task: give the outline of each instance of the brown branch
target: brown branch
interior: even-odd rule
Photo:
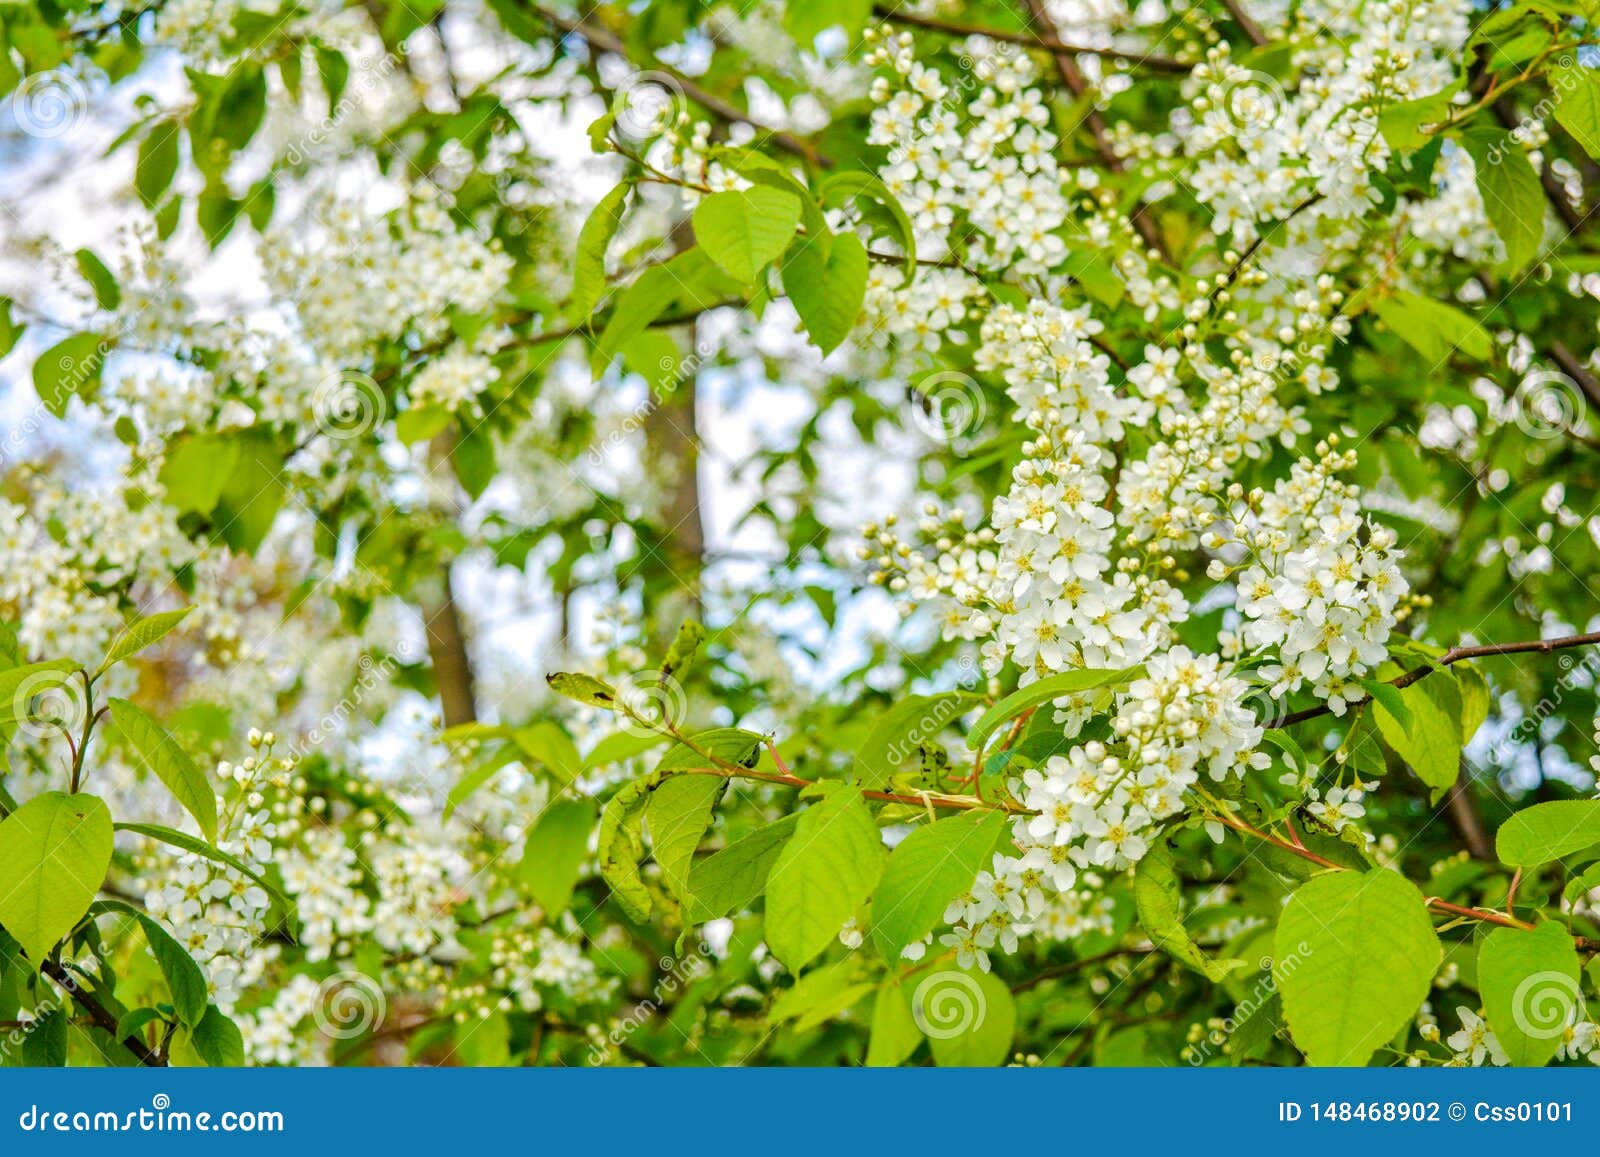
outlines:
[[[477,718],[474,676],[462,621],[454,596],[449,561],[444,561],[443,565],[442,593],[438,603],[424,611],[426,635],[436,687],[441,703],[444,726],[451,727],[472,722]]]
[[[1581,646],[1600,644],[1600,631],[1585,634],[1540,640],[1529,640],[1507,643],[1452,647],[1432,664],[1414,668],[1389,681],[1390,685],[1402,689],[1418,682],[1440,668],[1464,660],[1485,657],[1525,653],[1538,653],[1547,654],[1557,650]],[[1283,728],[1331,713],[1332,709],[1325,704],[1288,714],[1271,726],[1275,728]],[[1370,701],[1370,696],[1348,702],[1348,706],[1358,706]]]
[[[119,1038],[117,1034],[118,1018],[83,988],[82,984],[61,965],[52,961],[44,961],[40,969],[41,973],[51,980],[86,1011],[96,1026],[100,1027],[137,1057],[141,1064],[151,1067],[166,1067],[167,1061],[135,1037]]]
[[[1223,0],[1224,6],[1252,44],[1258,47],[1267,43],[1268,38],[1257,22],[1248,14],[1240,0]]]
[[[1568,346],[1557,340],[1550,346],[1549,355],[1574,382],[1580,389],[1591,406],[1600,414],[1600,382]]]
[[[978,36],[997,41],[1017,44],[1055,54],[1084,54],[1124,61],[1135,67],[1143,67],[1154,71],[1185,75],[1192,71],[1193,65],[1165,56],[1127,51],[1111,47],[1101,47],[1063,42],[1054,36],[1031,31],[1014,32],[960,22],[919,16],[880,4],[873,7],[874,15],[888,22],[956,36]]]
[[[681,72],[659,61],[650,61],[650,69],[666,76],[689,98],[724,121],[743,124],[755,130],[778,147],[820,168],[831,168],[834,162],[808,142],[788,132],[770,127],[727,101],[709,92]],[[629,58],[627,48],[619,38],[609,31],[551,11],[535,4],[530,10],[547,23],[565,33],[579,37],[593,49]]]

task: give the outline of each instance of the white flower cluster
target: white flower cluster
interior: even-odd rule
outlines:
[[[261,944],[272,899],[251,876],[230,865],[185,851],[154,862],[144,900],[146,913],[165,924],[175,938],[205,970],[214,1000],[227,1011],[258,980],[277,953]],[[272,736],[251,733],[258,751],[238,764],[220,763],[216,773],[229,787],[229,794],[219,794],[218,848],[248,866],[258,876],[274,859],[274,841],[281,833],[267,796],[286,793],[292,783],[292,764],[271,756]]]
[[[1307,684],[1340,715],[1349,701],[1363,695],[1355,685],[1387,657],[1387,640],[1399,619],[1399,602],[1409,588],[1399,569],[1394,532],[1361,516],[1358,489],[1342,482],[1335,472],[1355,465],[1354,453],[1333,451],[1338,437],[1332,435],[1315,462],[1301,460],[1270,494],[1254,493],[1238,507],[1232,540],[1249,552],[1250,560],[1236,577],[1239,610],[1248,618],[1242,630],[1244,645],[1257,650],[1276,649],[1276,660],[1260,669],[1277,699]],[[1207,540],[1211,549],[1223,548],[1231,540],[1216,532]],[[1227,573],[1220,561],[1212,565],[1212,578]]]
[[[299,939],[310,962],[328,960],[342,941],[357,936],[371,929],[371,900],[360,888],[364,878],[354,852],[339,829],[313,827],[304,834],[303,846],[285,850],[279,858],[285,890],[293,897],[300,924]]]
[[[447,334],[450,315],[488,313],[505,288],[512,264],[507,255],[456,225],[429,185],[419,185],[409,191],[406,205],[396,213],[377,214],[350,200],[325,195],[314,201],[304,216],[268,235],[262,247],[263,270],[270,287],[280,299],[294,302],[299,329],[319,354],[342,367],[363,364],[373,343],[407,333],[424,343],[436,342]]]
[[[493,967],[492,982],[496,990],[504,993],[523,1011],[536,1011],[543,1006],[545,990],[556,990],[578,1003],[605,1001],[616,989],[618,981],[599,976],[593,960],[584,955],[580,945],[549,927],[519,928],[495,937],[488,960]]]

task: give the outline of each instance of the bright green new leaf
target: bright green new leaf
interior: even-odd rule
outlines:
[[[886,986],[880,989],[875,1000],[865,1063],[868,1067],[891,1067],[899,1065],[909,1058],[924,1038],[913,1017],[908,994],[899,983]]]
[[[1459,776],[1463,729],[1459,694],[1449,678],[1438,675],[1412,684],[1402,690],[1388,689],[1401,699],[1403,706],[1399,714],[1389,697],[1375,698],[1371,710],[1381,736],[1437,795],[1451,787]]]
[[[761,827],[694,865],[690,870],[689,889],[693,897],[689,910],[691,923],[699,923],[727,916],[746,907],[762,894],[773,866],[798,825],[799,814],[790,814]]]
[[[639,873],[639,864],[644,851],[641,827],[650,792],[656,781],[653,775],[629,782],[621,788],[606,805],[602,813],[598,837],[598,855],[602,877],[612,890],[612,894],[629,918],[640,924],[649,919],[653,905],[651,894]]]
[[[187,607],[158,613],[138,619],[127,627],[113,642],[99,669],[103,672],[115,664],[133,656],[162,639],[188,615],[193,608]]]
[[[914,1024],[928,1039],[935,1062],[942,1067],[993,1067],[1009,1060],[1016,1019],[1015,1005],[1007,984],[991,972],[960,970],[948,967],[912,976],[905,983],[910,990],[910,1006]]]
[[[606,290],[605,258],[607,249],[621,222],[631,185],[622,184],[609,191],[594,208],[579,232],[574,257],[573,283],[568,305],[568,314],[574,318],[587,318]]]
[[[147,208],[153,208],[160,202],[176,173],[179,161],[179,139],[181,128],[176,121],[162,121],[154,124],[141,142],[138,150],[135,173],[135,189]]]
[[[1413,1018],[1429,992],[1442,952],[1420,891],[1396,872],[1378,868],[1367,872],[1331,871],[1307,881],[1291,897],[1279,920],[1272,968],[1293,1040],[1312,1065],[1360,1065]]]
[[[582,771],[582,759],[571,739],[557,724],[549,721],[542,721],[514,730],[512,737],[519,750],[564,786],[570,785]]]
[[[794,836],[785,846],[768,876],[766,890],[766,941],[779,961],[796,974],[834,941],[845,921],[856,915],[881,877],[884,853],[877,826],[859,791],[842,787],[801,814]]]
[[[1436,368],[1445,365],[1455,348],[1476,360],[1487,361],[1493,355],[1490,333],[1474,319],[1453,306],[1405,291],[1396,291],[1389,296],[1374,300],[1373,312],[1402,339]]]
[[[878,788],[888,783],[893,776],[918,762],[917,747],[933,743],[941,732],[982,701],[977,693],[954,691],[903,699],[886,709],[856,753],[854,771],[859,783],[869,788]]]
[[[766,186],[753,186],[747,189],[714,193],[702,199],[693,212],[693,227],[698,244],[722,269],[742,283],[753,283],[761,269],[781,255],[793,239],[801,216],[800,198],[790,193]]]
[[[196,819],[207,839],[215,844],[217,827],[216,796],[204,775],[174,739],[158,723],[126,699],[112,698],[110,702],[110,717],[113,728],[150,771],[165,784],[185,809]]]
[[[560,915],[568,905],[588,852],[588,838],[594,827],[595,811],[593,804],[585,799],[566,799],[553,802],[544,811],[526,838],[524,853],[515,873],[551,920]]]
[[[1556,69],[1550,76],[1550,88],[1556,99],[1554,114],[1557,123],[1571,135],[1591,158],[1600,159],[1600,70],[1579,65],[1571,65]]]
[[[1537,253],[1544,234],[1545,199],[1538,177],[1521,146],[1507,133],[1468,131],[1461,134],[1461,143],[1474,160],[1476,183],[1485,211],[1505,247],[1508,267],[1512,272],[1520,271]]]
[[[694,855],[713,818],[715,805],[728,782],[719,776],[682,774],[665,778],[651,794],[645,815],[654,858],[669,889],[686,905],[690,900],[689,877]]]
[[[103,309],[111,310],[117,308],[121,299],[121,293],[115,277],[108,268],[91,249],[81,248],[76,253],[76,260],[80,271],[93,290],[98,305]]]
[[[1140,923],[1153,944],[1175,959],[1214,981],[1219,981],[1246,962],[1236,959],[1211,959],[1195,942],[1183,924],[1181,891],[1171,848],[1164,840],[1156,840],[1137,865],[1134,880],[1134,896]]]
[[[1600,844],[1600,799],[1545,802],[1519,811],[1506,820],[1496,834],[1496,853],[1503,863],[1516,867],[1529,868],[1553,861]]]
[[[158,479],[166,490],[165,501],[180,512],[210,513],[221,499],[223,489],[234,469],[240,454],[240,445],[236,439],[216,434],[198,433],[186,435],[174,440],[158,474]]]
[[[989,737],[1003,724],[1030,708],[1038,707],[1055,699],[1091,690],[1120,687],[1143,675],[1143,667],[1133,667],[1128,669],[1108,670],[1082,669],[1055,674],[1038,680],[1007,696],[984,713],[974,725],[967,737],[967,746],[974,751],[981,750]]]
[[[1580,990],[1581,963],[1571,935],[1561,924],[1546,920],[1530,931],[1506,927],[1496,928],[1485,937],[1479,949],[1477,979],[1489,1025],[1513,1066],[1543,1066],[1555,1056],[1565,1030],[1582,1016],[1583,1000]]]
[[[0,823],[0,924],[17,940],[36,969],[44,962],[50,949],[71,931],[90,908],[109,867],[113,846],[113,826],[108,808],[95,796],[51,791],[34,796]]]
[[[900,962],[902,950],[934,929],[951,900],[972,888],[976,874],[989,866],[991,858],[1008,831],[1007,817],[1000,811],[972,810],[942,819],[909,833],[892,851],[873,897],[870,912],[871,937],[878,950],[891,964]]]
[[[853,234],[839,234],[826,248],[810,237],[800,238],[790,249],[782,265],[783,286],[811,340],[825,356],[843,342],[855,324],[865,299],[869,262],[864,245]]]
[[[33,378],[36,394],[50,413],[59,418],[64,416],[71,399],[76,396],[91,400],[98,392],[109,343],[95,333],[81,333],[70,336],[39,355],[33,367]]]
[[[616,709],[616,691],[603,681],[588,675],[579,673],[554,673],[547,676],[547,683],[556,694],[581,703],[610,710]]]

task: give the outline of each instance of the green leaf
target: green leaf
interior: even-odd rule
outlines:
[[[695,236],[700,248],[730,275],[742,283],[753,283],[761,269],[779,257],[790,245],[801,217],[801,198],[782,190],[764,186],[753,186],[749,189],[720,192],[704,197],[694,210],[692,217]]]
[[[1470,131],[1460,134],[1461,143],[1474,161],[1477,187],[1488,218],[1503,242],[1510,272],[1519,271],[1536,255],[1543,237],[1545,202],[1539,179],[1521,147],[1507,133]]]
[[[208,997],[206,979],[200,967],[173,937],[156,920],[129,904],[118,900],[97,901],[92,907],[96,915],[110,913],[131,918],[139,923],[171,994],[173,1007],[181,1023],[193,1027],[205,1014]],[[119,1028],[119,1037],[130,1035]]]
[[[589,836],[594,827],[595,809],[589,800],[557,800],[547,807],[526,838],[524,854],[516,869],[516,876],[525,885],[544,911],[547,920],[553,920],[567,908],[587,854]]]
[[[284,453],[265,435],[240,438],[240,450],[233,470],[222,489],[221,496],[213,512],[212,522],[221,527],[221,537],[230,548],[243,553],[254,553],[270,532],[288,493],[283,470]]]
[[[90,249],[82,248],[76,252],[76,260],[80,271],[92,288],[98,305],[103,309],[111,310],[117,308],[121,299],[120,291],[115,277],[103,262]]]
[[[669,889],[686,905],[690,899],[689,876],[695,852],[713,818],[715,805],[728,782],[719,776],[686,774],[666,777],[651,794],[645,814],[654,858]]]
[[[793,986],[779,993],[769,1013],[769,1020],[775,1024],[789,1019],[795,1021],[793,1028],[796,1033],[807,1032],[849,1008],[874,990],[875,983],[860,981],[859,970],[853,962],[845,961],[834,965],[816,969],[799,978]]]
[[[575,701],[609,710],[615,710],[617,702],[615,690],[603,681],[588,675],[579,673],[554,673],[547,676],[547,683],[556,694]]]
[[[514,730],[512,737],[520,751],[548,772],[564,786],[570,785],[582,772],[582,760],[575,745],[565,732],[554,722],[542,721]]]
[[[65,1067],[68,1057],[68,1036],[70,1017],[65,1008],[56,1006],[48,1009],[24,1034],[21,1041],[21,1061],[26,1067],[49,1068]]]
[[[1529,868],[1553,861],[1600,844],[1600,799],[1545,802],[1519,811],[1506,820],[1496,834],[1496,853],[1503,863],[1516,867]]]
[[[146,208],[154,208],[161,200],[176,173],[179,161],[179,127],[176,122],[163,121],[154,125],[140,143],[137,156],[135,175],[135,188]]]
[[[821,186],[819,192],[824,203],[833,198],[848,198],[864,196],[882,206],[895,226],[905,256],[906,286],[914,280],[918,267],[915,229],[900,203],[882,180],[868,172],[857,170],[849,170],[832,174]]]
[[[242,1034],[236,1024],[218,1009],[215,1005],[211,1005],[197,1024],[192,1028],[190,1040],[195,1050],[209,1067],[242,1067],[245,1062]]]
[[[1429,992],[1442,952],[1420,891],[1396,872],[1377,869],[1367,872],[1331,871],[1310,880],[1293,893],[1280,918],[1275,940],[1273,971],[1293,1040],[1312,1065],[1360,1065],[1413,1018]]]
[[[600,738],[583,759],[582,770],[589,770],[624,761],[669,741],[668,736],[653,733],[643,734],[626,731],[619,731]]]
[[[92,399],[98,391],[109,343],[96,334],[80,333],[69,337],[42,353],[33,366],[33,380],[37,396],[51,414],[59,418],[63,417],[73,396]]]
[[[448,427],[452,420],[452,414],[442,406],[410,406],[396,416],[396,435],[405,445],[413,445],[430,440]]]
[[[847,36],[847,43],[857,43],[862,30],[872,11],[872,0],[809,0],[804,3],[787,3],[783,5],[783,27],[801,48],[809,48],[819,33],[835,27],[841,27]]]
[[[210,513],[221,499],[223,489],[237,464],[241,449],[237,439],[217,434],[186,434],[172,442],[158,474],[158,479],[166,491],[166,503],[181,512]]]
[[[1471,317],[1452,306],[1405,291],[1396,291],[1389,296],[1375,300],[1372,307],[1377,316],[1403,340],[1436,368],[1448,361],[1453,350],[1458,348],[1469,357],[1483,361],[1490,360],[1493,350],[1490,334]]]
[[[1155,841],[1136,866],[1133,889],[1140,924],[1154,945],[1175,959],[1215,982],[1222,980],[1246,962],[1236,959],[1211,959],[1195,942],[1183,924],[1181,890],[1171,847],[1163,838]]]
[[[30,718],[34,698],[65,683],[79,666],[71,660],[52,660],[45,662],[18,666],[0,673],[0,726],[8,727],[13,724]]]
[[[140,618],[130,625],[115,639],[99,669],[102,674],[115,664],[131,657],[162,639],[188,615],[193,608],[187,607]]]
[[[286,895],[262,874],[239,858],[191,835],[162,825],[139,823],[116,823],[115,831],[127,831],[148,837],[235,869],[262,887],[287,910],[292,910],[292,905]]]
[[[649,919],[653,904],[650,892],[639,873],[639,863],[643,855],[642,818],[655,777],[647,776],[624,785],[606,805],[602,813],[598,838],[598,855],[602,878],[610,886],[613,896],[629,918],[639,924]]]
[[[603,295],[607,286],[605,268],[606,251],[623,218],[626,200],[632,188],[631,184],[622,184],[609,191],[590,214],[579,232],[575,249],[573,283],[568,305],[568,314],[576,319],[588,316]]]
[[[870,1067],[893,1067],[901,1064],[910,1057],[924,1038],[913,1017],[908,994],[901,984],[895,983],[881,988],[875,1000],[865,1064]]]
[[[944,968],[918,977],[911,993],[910,1005],[914,1024],[928,1038],[935,1063],[942,1067],[992,1067],[1003,1063],[1009,1058],[1017,1014],[1008,985],[991,973]]]
[[[1591,158],[1600,159],[1600,76],[1595,69],[1578,65],[1569,65],[1554,70],[1550,77],[1551,90],[1556,100],[1553,116]]]
[[[884,854],[878,830],[859,790],[840,787],[823,800],[802,812],[793,838],[786,844],[772,868],[766,884],[766,940],[775,957],[795,975],[835,939],[846,920],[856,915],[882,874]]]
[[[1506,927],[1496,928],[1485,937],[1479,949],[1477,979],[1489,1024],[1513,1066],[1543,1066],[1556,1055],[1565,1030],[1582,1016],[1583,1004],[1580,987],[1581,963],[1570,932],[1554,921],[1544,921],[1530,931]]]
[[[704,626],[694,619],[687,619],[680,625],[663,661],[660,668],[660,674],[664,678],[677,674],[690,663],[704,640],[706,634]]]
[[[1384,739],[1435,793],[1435,799],[1458,780],[1463,742],[1459,696],[1449,678],[1435,675],[1398,691],[1389,689],[1402,700],[1399,712],[1388,696],[1373,699],[1372,711],[1375,723]]]
[[[812,237],[799,238],[789,251],[782,266],[783,286],[810,339],[825,357],[841,344],[854,326],[864,302],[868,278],[869,261],[865,247],[854,234],[838,234],[827,247]]]
[[[1003,724],[1030,708],[1038,707],[1057,698],[1099,688],[1116,688],[1132,682],[1143,674],[1143,666],[1117,670],[1098,670],[1084,669],[1065,672],[1040,679],[1007,696],[984,713],[967,736],[967,747],[974,751],[982,750],[989,736]]]
[[[693,897],[689,910],[691,923],[699,923],[727,916],[746,907],[762,894],[773,866],[798,825],[799,814],[790,814],[759,828],[696,864],[689,871],[689,889]]]
[[[53,947],[67,935],[87,912],[106,876],[114,846],[111,814],[99,798],[81,793],[45,792],[29,800],[0,823],[0,924],[18,941],[37,970]]]
[[[971,889],[978,872],[988,867],[997,846],[1008,834],[1007,818],[1003,812],[973,810],[933,822],[910,833],[892,850],[871,903],[870,926],[874,944],[886,960],[897,964],[905,947],[920,940],[938,925],[949,902]]]
[[[215,843],[217,827],[216,796],[204,775],[172,737],[157,723],[136,706],[125,699],[112,698],[110,702],[111,724],[127,745],[142,758],[147,768],[169,788],[182,806],[195,818],[209,842]]]
[[[872,789],[882,787],[895,775],[918,762],[918,746],[932,743],[943,730],[982,700],[982,696],[969,692],[954,691],[925,696],[913,696],[891,706],[883,713],[856,752],[854,772],[862,785]]]

